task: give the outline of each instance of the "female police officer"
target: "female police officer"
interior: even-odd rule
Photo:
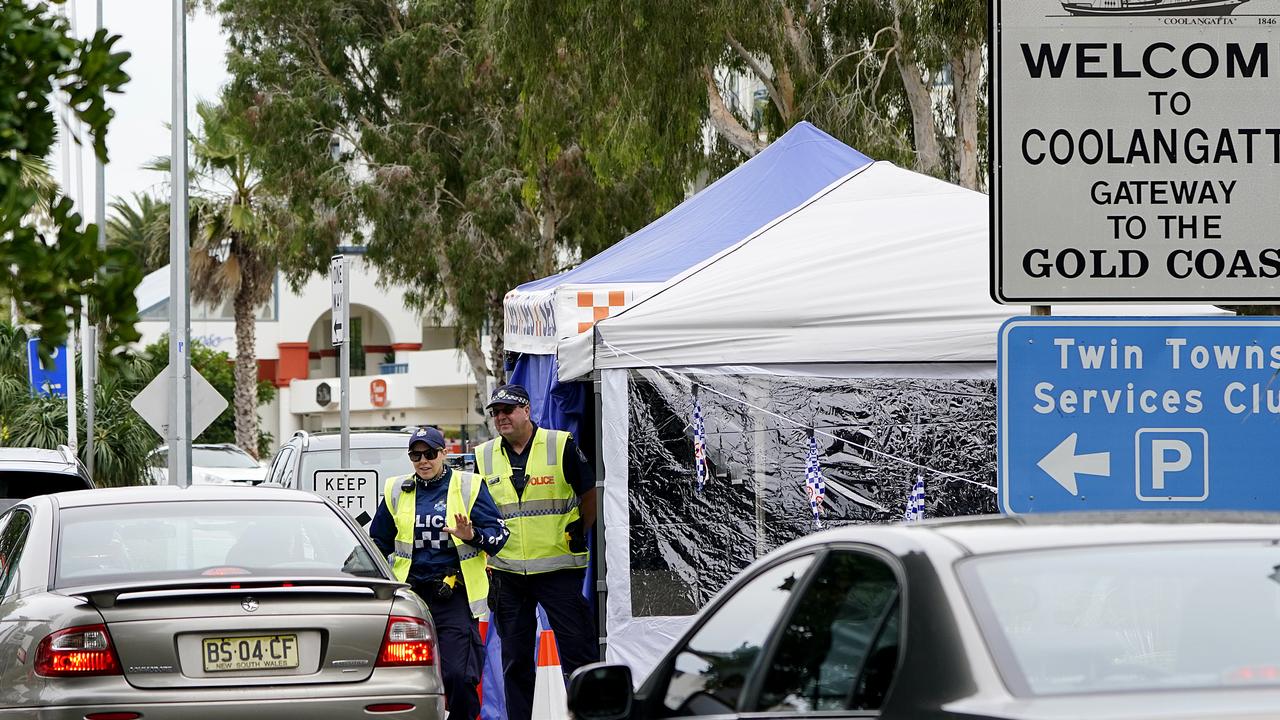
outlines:
[[[487,556],[499,552],[509,535],[484,482],[477,475],[445,466],[444,435],[436,428],[427,427],[416,430],[409,438],[409,455],[415,475],[389,478],[369,531],[372,538],[383,553],[394,556],[393,570],[397,579],[406,581],[428,604],[437,630],[447,707],[452,720],[474,720],[481,710],[476,687],[482,672],[484,648],[479,635],[477,619],[487,614],[488,581],[486,573]]]

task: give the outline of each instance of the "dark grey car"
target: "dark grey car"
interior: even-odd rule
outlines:
[[[440,720],[445,713],[434,632],[425,604],[394,577],[365,534],[337,507],[312,494],[285,490],[234,486],[107,488],[29,498],[0,515],[0,717],[194,719],[395,717]]]
[[[581,668],[570,682],[570,706],[579,720],[610,720],[715,716],[719,718],[1112,718],[1280,718],[1280,516],[1149,513],[1136,515],[1078,515],[975,519],[892,526],[857,526],[820,533],[785,546],[752,566],[723,591],[634,693],[626,666],[601,664]]]

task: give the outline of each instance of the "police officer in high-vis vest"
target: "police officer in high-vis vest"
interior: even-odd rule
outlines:
[[[415,474],[389,478],[370,528],[371,538],[386,555],[394,557],[393,571],[397,579],[405,582],[428,604],[437,632],[446,701],[451,720],[475,720],[481,708],[476,686],[481,676],[484,653],[477,620],[488,613],[489,585],[486,566],[488,556],[498,553],[510,535],[481,476],[447,467],[444,436],[437,428],[427,427],[416,430],[409,438],[409,456]]]
[[[598,659],[598,641],[590,609],[582,593],[589,552],[585,537],[596,516],[594,471],[567,432],[539,428],[531,422],[528,392],[520,385],[505,385],[495,390],[488,407],[500,437],[476,447],[477,472],[482,476],[512,535],[501,551],[490,555],[493,615],[502,646],[503,670],[508,720],[530,720],[536,679],[535,655],[536,607],[541,604],[555,634],[562,670],[567,674]]]

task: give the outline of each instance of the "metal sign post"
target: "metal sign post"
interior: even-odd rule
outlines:
[[[166,437],[168,447],[169,481],[181,487],[189,486],[191,471],[191,372],[189,347],[188,240],[188,202],[186,136],[186,40],[184,0],[174,0],[172,6],[173,18],[173,47],[171,148],[170,277],[169,313],[169,366],[172,372],[171,398]]]
[[[346,258],[341,255],[336,255],[331,258],[330,273],[332,296],[332,344],[339,346],[340,393],[340,462],[343,469],[350,468],[350,451],[349,382],[350,360],[349,334],[350,316]]]
[[[76,327],[73,321],[68,333],[66,343],[68,368],[66,377],[67,397],[67,421],[68,431],[67,444],[71,451],[78,457],[78,446],[77,389],[75,366],[76,358]]]
[[[91,478],[94,476],[95,464],[96,389],[97,379],[97,327],[89,324],[86,311],[83,348],[83,360],[85,371],[86,439],[86,468]],[[105,227],[105,172],[103,160],[95,154],[95,221],[97,229],[97,246],[101,250],[106,248]],[[96,30],[103,30],[103,0],[96,0]]]

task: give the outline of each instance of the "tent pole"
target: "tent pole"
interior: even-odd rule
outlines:
[[[595,433],[594,442],[594,463],[597,492],[596,496],[597,506],[596,521],[594,530],[596,571],[595,576],[597,600],[596,604],[598,629],[599,659],[603,661],[605,657],[608,643],[607,617],[606,544],[604,528],[605,522],[605,467],[603,459],[603,422],[602,383],[599,370],[593,370],[592,376]]]

